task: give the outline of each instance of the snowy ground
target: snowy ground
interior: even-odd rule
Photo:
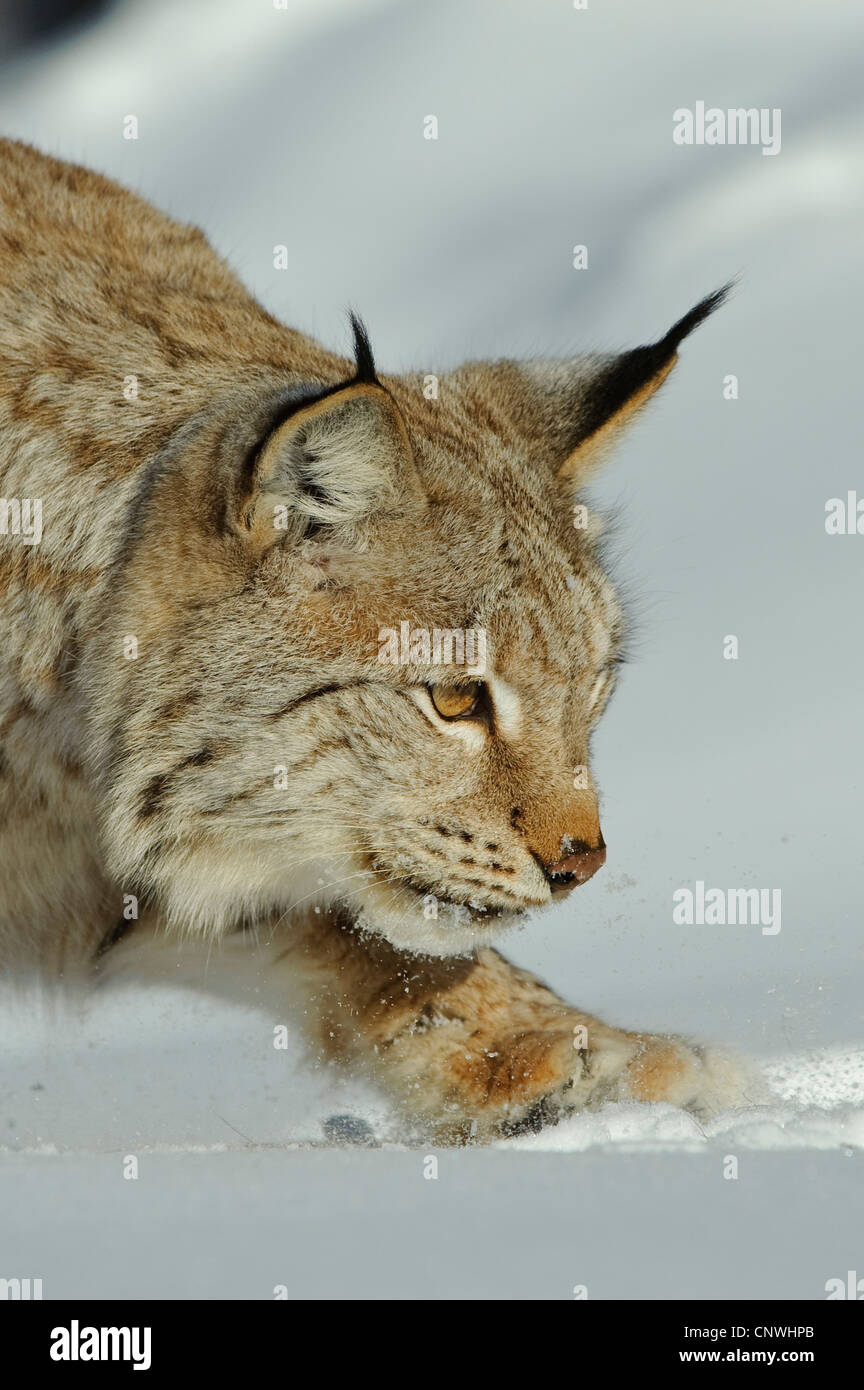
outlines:
[[[291,4],[288,10],[216,0],[123,6],[87,37],[5,74],[0,93],[0,128],[131,182],[178,217],[199,222],[272,311],[334,344],[345,343],[344,306],[362,310],[383,367],[446,365],[463,357],[630,344],[658,333],[705,292],[741,272],[736,298],[687,346],[675,377],[596,489],[601,501],[622,504],[619,569],[633,590],[640,632],[636,659],[595,743],[610,860],[601,875],[519,937],[512,954],[582,1006],[626,1026],[673,1029],[732,1044],[762,1061],[776,1099],[703,1128],[670,1107],[615,1107],[490,1151],[441,1154],[435,1183],[381,1098],[270,1046],[270,1019],[178,992],[101,999],[86,1016],[10,998],[0,1036],[0,1276],[43,1277],[46,1294],[268,1297],[280,1282],[296,1297],[569,1297],[579,1283],[594,1297],[819,1297],[827,1280],[863,1266],[864,1038],[862,1015],[860,694],[862,538],[825,535],[824,502],[859,487],[864,96],[856,73],[864,16],[852,0],[791,9],[787,4],[594,3],[579,13],[563,0]],[[782,108],[782,152],[672,145],[672,110],[696,103]],[[700,879],[710,886],[782,888],[782,928],[674,926],[671,893]],[[274,244],[288,244],[292,270],[272,270]],[[589,245],[589,270],[571,269],[573,244]],[[121,120],[137,113],[141,139],[122,141]],[[439,141],[422,140],[423,117],[438,114]],[[726,634],[739,636],[739,661],[721,659]],[[739,376],[740,399],[722,399],[725,374]],[[123,1180],[122,1160],[137,1154],[139,1180]],[[728,1157],[738,1157],[738,1179],[723,1177]]]
[[[13,1011],[15,1041],[0,1073],[0,1116],[6,1148],[0,1159],[3,1267],[44,1281],[45,1296],[269,1298],[283,1284],[291,1297],[384,1298],[571,1298],[574,1285],[587,1285],[589,1298],[742,1297],[821,1298],[828,1280],[860,1267],[861,1151],[864,1146],[864,1048],[815,1051],[768,1064],[777,1100],[703,1126],[671,1106],[618,1105],[486,1151],[455,1152],[405,1145],[399,1120],[378,1097],[359,1086],[316,1071],[298,1052],[274,1052],[268,1019],[251,1007],[217,1012],[199,995],[184,996],[183,1012],[168,991],[141,1002],[133,1016],[127,994],[106,1001],[84,1021],[22,1001]],[[426,1178],[429,1156],[437,1158],[437,1179]],[[137,1179],[126,1179],[130,1156],[138,1160]]]

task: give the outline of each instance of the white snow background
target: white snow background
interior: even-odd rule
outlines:
[[[122,990],[84,1006],[5,993],[0,1038],[0,1276],[42,1277],[46,1297],[266,1297],[282,1283],[294,1298],[568,1298],[579,1283],[594,1297],[824,1297],[825,1280],[864,1268],[860,1150],[864,1144],[864,1043],[859,886],[861,847],[862,538],[825,535],[825,500],[864,486],[860,441],[864,99],[860,81],[864,12],[851,0],[814,4],[609,0],[578,12],[565,0],[291,1],[283,12],[266,0],[122,4],[95,27],[0,71],[0,130],[113,175],[181,219],[199,223],[271,312],[344,348],[348,304],[364,314],[382,368],[449,366],[462,358],[630,346],[657,336],[707,291],[740,274],[734,299],[682,349],[681,363],[594,491],[620,511],[617,569],[631,592],[639,629],[635,657],[595,742],[608,866],[562,906],[531,921],[508,951],[579,1005],[624,1026],[680,1031],[739,1048],[764,1065],[775,1099],[703,1125],[669,1106],[614,1106],[486,1151],[440,1152],[438,1181],[423,1180],[424,1157],[380,1095],[272,1046],[272,1017],[181,991]],[[675,146],[671,113],[696,103],[782,109],[782,149]],[[783,928],[674,926],[671,893],[700,879],[710,886],[781,888]],[[572,269],[574,244],[589,245],[589,270]],[[273,270],[274,244],[288,245],[291,269]],[[740,660],[722,659],[724,635],[739,636]],[[122,1179],[124,1155],[139,1156],[139,1180]],[[122,119],[137,114],[141,138],[123,140]],[[723,400],[725,374],[739,376],[740,399]],[[438,115],[439,140],[423,140],[425,115]],[[738,1157],[738,1179],[723,1178],[728,1155]]]

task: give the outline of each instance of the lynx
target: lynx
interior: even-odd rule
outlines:
[[[595,1020],[504,959],[495,947],[525,918],[587,882],[607,858],[590,767],[589,740],[615,685],[626,633],[623,612],[600,561],[600,523],[572,524],[587,476],[672,369],[680,342],[721,303],[725,290],[708,296],[650,347],[565,360],[473,362],[440,374],[437,399],[426,399],[423,374],[379,375],[365,329],[355,318],[353,361],[328,351],[264,311],[195,228],[177,223],[109,180],[11,141],[0,141],[0,494],[41,505],[39,544],[5,530],[0,538],[0,945],[5,970],[79,980],[179,978],[222,990],[251,977],[280,1020],[292,1006],[313,1050],[375,1078],[422,1130],[450,1142],[489,1140],[615,1099],[665,1101],[705,1113],[743,1098],[741,1073],[722,1055],[667,1035],[639,1035]],[[379,632],[483,632],[484,672],[433,661],[381,662]]]

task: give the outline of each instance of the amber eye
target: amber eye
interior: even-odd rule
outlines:
[[[430,686],[429,691],[434,707],[441,717],[448,720],[470,717],[476,713],[481,701],[484,687],[481,682],[472,682],[462,685],[447,686],[443,685]]]

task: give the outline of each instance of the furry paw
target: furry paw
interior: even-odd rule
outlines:
[[[630,1034],[596,1025],[593,1039],[584,1047],[574,1046],[574,1028],[547,1029],[506,1038],[475,1052],[469,1049],[446,1058],[446,1071],[435,1074],[445,1060],[439,1053],[434,1068],[427,1069],[424,1090],[435,1080],[446,1093],[433,1126],[441,1140],[460,1143],[481,1142],[531,1131],[535,1132],[581,1110],[594,1110],[611,1101],[662,1102],[684,1108],[703,1119],[762,1098],[765,1086],[742,1059],[671,1036]]]
[[[666,1102],[688,1110],[702,1118],[709,1118],[723,1111],[755,1102],[765,1091],[754,1069],[743,1059],[715,1048],[701,1046],[675,1036],[649,1035],[638,1039],[635,1053],[620,1080],[617,1098],[653,1102]]]

